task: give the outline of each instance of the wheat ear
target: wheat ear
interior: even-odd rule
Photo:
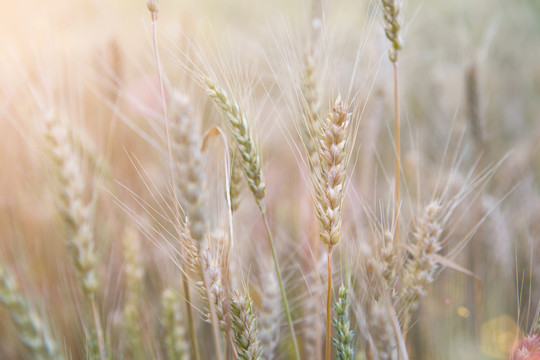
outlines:
[[[208,321],[211,323],[216,344],[219,344],[219,329],[225,335],[230,349],[236,357],[232,334],[230,329],[232,321],[229,302],[228,289],[225,285],[226,280],[223,274],[224,265],[222,264],[223,258],[217,255],[228,245],[227,235],[222,232],[216,231],[208,236],[208,246],[213,246],[213,248],[208,247],[200,250],[194,259],[193,265],[201,274],[202,280],[197,282],[202,293],[202,297],[208,308]]]
[[[339,96],[332,109],[321,124],[321,130],[319,134],[319,161],[321,170],[319,176],[313,177],[315,192],[315,206],[320,225],[319,230],[321,239],[327,247],[328,271],[326,333],[326,359],[330,360],[331,348],[331,299],[332,277],[332,252],[333,246],[337,245],[341,237],[342,226],[342,205],[345,188],[347,157],[347,142],[348,128],[350,121],[350,116]]]
[[[19,334],[19,338],[26,347],[31,352],[33,359],[39,360],[58,359],[64,358],[58,352],[55,342],[51,337],[47,325],[35,311],[31,307],[21,292],[16,278],[0,263],[0,301],[7,309],[11,318],[17,327]]]
[[[436,256],[441,249],[440,238],[442,231],[442,225],[439,220],[439,216],[441,211],[441,207],[438,203],[434,202],[428,205],[418,219],[415,225],[414,236],[414,242],[411,246],[410,251],[411,258],[406,262],[402,279],[401,299],[406,307],[404,313],[403,328],[407,329],[410,319],[411,314],[417,309],[419,300],[426,294],[426,287],[434,281],[434,274],[438,267]]]
[[[165,333],[165,340],[166,358],[169,360],[190,360],[189,343],[186,339],[186,331],[184,327],[184,318],[181,309],[181,300],[177,294],[170,288],[168,288],[163,291],[161,298],[162,316],[162,323]]]
[[[98,343],[100,359],[105,360],[106,357],[102,326],[95,298],[95,294],[98,288],[98,279],[96,273],[96,260],[94,238],[92,227],[90,206],[84,204],[83,196],[85,185],[81,175],[80,161],[69,141],[66,128],[62,125],[56,117],[51,114],[45,118],[46,131],[44,135],[47,148],[47,153],[51,162],[57,182],[57,207],[63,219],[68,239],[65,245],[71,258],[84,293],[90,302]]]
[[[282,308],[281,303],[279,285],[275,273],[271,271],[271,265],[266,260],[263,267],[262,265],[261,274],[262,300],[262,308],[259,313],[259,337],[261,341],[262,353],[262,358],[269,360],[274,359],[274,354],[277,348],[279,339],[281,315]]]
[[[238,359],[245,360],[261,360],[261,351],[262,351],[258,335],[258,327],[257,320],[252,309],[252,300],[248,295],[244,296],[241,296],[237,293],[232,293],[231,300],[232,326],[234,333],[234,339],[238,355]]]
[[[162,70],[162,65],[160,59],[158,47],[157,27],[157,23],[159,8],[157,0],[147,0],[147,6],[152,22],[152,35],[153,52],[157,69],[156,68],[160,87],[160,95],[162,106],[163,116],[165,123],[165,130],[169,167],[169,179],[173,194],[173,198],[176,202],[178,199],[174,182],[173,168],[174,170],[172,153],[171,138],[169,128],[169,122],[167,112],[167,107]],[[195,325],[195,320],[193,308],[191,302],[191,292],[186,274],[182,273],[182,280],[185,299],[186,297],[187,316],[189,324],[191,347],[195,360],[201,359]],[[180,210],[175,206],[176,218],[180,220]],[[218,360],[221,359],[218,352]]]
[[[315,68],[312,53],[306,55],[304,63],[304,74],[302,91],[305,102],[302,107],[303,116],[304,120],[302,130],[302,135],[308,158],[309,167],[313,174],[318,174],[320,171],[318,157],[318,147],[317,140],[321,125],[321,121],[319,113],[319,104],[315,74]]]
[[[143,284],[144,270],[140,239],[135,229],[131,227],[125,229],[122,240],[124,259],[125,262],[124,273],[126,284],[126,290],[124,310],[124,320],[126,332],[126,336],[129,344],[130,352],[139,356],[143,355],[140,330],[140,326],[141,318],[140,314],[141,296],[143,292]]]
[[[334,338],[334,345],[336,349],[336,360],[352,360],[354,356],[354,350],[352,346],[352,341],[355,333],[350,329],[349,312],[349,305],[350,303],[348,289],[342,285],[339,290],[339,297],[334,306],[334,310],[336,314],[336,318],[334,320],[334,327],[336,331],[336,338]]]
[[[229,100],[228,96],[224,89],[219,86],[213,81],[207,78],[206,82],[208,94],[213,100],[226,118],[230,134],[234,140],[234,145],[239,155],[239,159],[249,186],[252,192],[261,213],[272,253],[275,269],[279,285],[285,312],[292,338],[295,352],[295,359],[300,358],[294,327],[282,278],[278,260],[263,201],[265,194],[265,186],[261,167],[260,156],[258,155],[254,140],[253,140],[246,120],[237,103],[234,99]]]
[[[175,93],[172,99],[170,108],[171,114],[171,144],[173,156],[174,175],[175,185],[178,189],[178,194],[184,201],[185,209],[189,222],[189,226],[193,239],[199,242],[203,240],[206,230],[206,215],[203,206],[204,183],[202,169],[200,147],[200,139],[196,136],[191,119],[191,114],[192,110],[190,106],[187,98],[179,93]]]
[[[261,160],[247,122],[236,101],[230,100],[224,89],[220,87],[210,79],[206,79],[207,90],[209,95],[212,99],[219,107],[226,118],[228,127],[231,135],[234,139],[234,144],[250,188],[260,207],[265,194],[266,189],[261,168]]]

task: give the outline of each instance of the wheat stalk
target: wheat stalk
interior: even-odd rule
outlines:
[[[385,32],[387,37],[391,43],[391,47],[389,50],[389,58],[393,65],[394,75],[394,115],[395,137],[395,169],[394,200],[394,242],[397,244],[399,237],[399,219],[400,197],[400,167],[401,161],[400,128],[399,100],[398,77],[398,62],[399,52],[403,45],[403,43],[400,32],[402,25],[401,12],[402,0],[381,0],[383,9],[384,17]]]

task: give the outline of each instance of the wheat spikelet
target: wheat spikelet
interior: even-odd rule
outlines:
[[[124,321],[127,339],[130,345],[130,349],[133,353],[137,353],[141,352],[140,324],[141,320],[140,312],[141,298],[143,287],[144,270],[140,239],[135,229],[131,227],[125,229],[122,241],[125,263],[124,274],[126,281],[126,297],[124,308]]]
[[[272,271],[272,264],[266,262],[266,268],[261,275],[262,297],[262,308],[259,314],[259,337],[261,342],[262,354],[262,358],[270,360],[274,359],[274,354],[277,348],[280,330],[282,306],[279,286],[275,272]]]
[[[438,267],[437,261],[434,255],[438,253],[441,248],[439,241],[440,236],[442,232],[442,225],[439,221],[441,207],[437,202],[432,202],[427,206],[415,224],[414,235],[414,241],[410,249],[411,257],[406,263],[403,271],[402,278],[403,286],[401,290],[401,299],[406,307],[405,316],[405,328],[407,327],[410,315],[418,306],[418,300],[426,294],[426,287],[434,281],[434,274]]]
[[[11,318],[17,327],[19,339],[28,349],[32,355],[32,358],[37,360],[60,359],[63,357],[58,353],[55,342],[51,337],[46,323],[40,317],[31,307],[20,291],[18,284],[14,276],[0,263],[0,301],[7,309]]]
[[[302,107],[303,117],[302,136],[308,157],[308,162],[310,169],[315,176],[320,172],[318,158],[319,148],[316,140],[321,128],[319,110],[319,102],[317,94],[317,89],[315,73],[315,67],[312,54],[306,55],[304,63],[304,74],[302,92],[305,102]]]
[[[401,49],[403,45],[403,41],[400,35],[400,31],[402,26],[401,12],[402,0],[381,0],[384,14],[385,32],[387,37],[391,43],[391,47],[389,50],[389,57],[392,62],[396,63],[398,59],[398,54]]]
[[[175,93],[170,104],[170,109],[172,113],[171,120],[171,130],[172,138],[171,145],[174,161],[174,180],[186,212],[192,237],[197,241],[202,241],[206,231],[206,215],[203,206],[204,183],[201,160],[200,145],[200,140],[196,135],[191,119],[191,113],[192,111],[187,98],[179,93]]]
[[[210,249],[201,250],[201,262],[203,269],[206,273],[208,278],[210,287],[209,291],[211,299],[209,299],[203,294],[204,302],[213,302],[215,308],[219,326],[222,331],[226,328],[226,321],[225,317],[226,309],[225,305],[227,294],[223,282],[220,261]],[[205,285],[200,282],[200,286],[202,287]]]
[[[165,333],[165,338],[166,358],[169,360],[190,360],[189,342],[186,339],[186,331],[184,325],[185,321],[181,309],[181,300],[177,294],[170,288],[166,288],[161,295],[162,319],[162,323]]]
[[[514,345],[510,355],[509,360],[537,360],[540,356],[540,335],[529,335],[524,338],[519,340],[516,345]]]
[[[258,327],[257,320],[252,309],[252,301],[248,295],[242,296],[237,293],[232,293],[231,300],[232,327],[234,334],[234,340],[239,359],[246,360],[257,360],[261,359],[261,347],[258,335]]]
[[[157,21],[159,10],[158,1],[156,0],[147,0],[146,5],[147,3],[147,8],[150,13],[151,17],[153,22]]]
[[[66,128],[62,126],[57,118],[49,115],[46,119],[46,127],[45,136],[47,151],[57,182],[57,207],[64,221],[68,239],[66,247],[71,257],[84,292],[89,299],[93,298],[98,287],[98,281],[96,273],[96,257],[95,253],[90,208],[84,204],[83,197],[85,184],[82,178],[80,163],[69,141]]]
[[[319,158],[321,169],[320,177],[314,179],[315,187],[316,208],[317,214],[320,224],[320,238],[329,248],[335,245],[339,242],[341,235],[342,213],[342,206],[346,174],[347,156],[347,133],[350,120],[350,115],[346,110],[339,97],[335,103],[331,112],[329,112],[321,127],[320,137]]]
[[[201,291],[202,299],[207,307],[207,320],[212,324],[216,343],[219,344],[219,331],[221,331],[227,339],[230,349],[234,352],[233,340],[231,330],[232,319],[230,310],[229,289],[226,285],[227,279],[223,276],[228,270],[228,264],[225,264],[226,258],[225,254],[229,251],[229,242],[226,233],[219,231],[214,231],[208,238],[207,247],[199,251],[197,259],[197,265],[200,270],[201,280],[196,283]]]
[[[387,310],[383,303],[374,299],[369,299],[367,307],[367,326],[369,330],[369,334],[373,340],[374,349],[368,347],[367,352],[372,356],[368,358],[373,358],[383,360],[397,360],[397,346],[389,315]]]
[[[233,155],[231,161],[231,169],[229,185],[229,192],[231,204],[231,211],[234,212],[239,208],[240,202],[240,197],[242,190],[242,169],[240,161],[237,155]]]
[[[380,259],[379,263],[381,268],[378,272],[382,275],[386,289],[390,294],[393,300],[397,297],[396,289],[397,275],[397,271],[399,263],[398,253],[395,248],[395,245],[392,241],[392,235],[388,230],[384,234],[384,244],[381,248],[380,255]]]
[[[237,103],[234,99],[229,99],[225,90],[211,80],[206,78],[207,91],[209,95],[216,104],[221,110],[228,122],[228,128],[234,140],[234,145],[239,156],[239,160],[243,169],[250,188],[258,204],[261,205],[265,194],[265,186],[261,166],[261,161],[247,122]]]
[[[350,329],[349,312],[349,298],[348,289],[342,285],[339,290],[339,297],[334,306],[336,317],[334,320],[334,327],[336,331],[336,337],[332,340],[336,349],[336,360],[352,360],[354,356],[354,350],[352,346],[352,341],[355,333]]]

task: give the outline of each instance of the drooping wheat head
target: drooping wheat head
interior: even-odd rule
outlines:
[[[243,169],[249,186],[255,198],[258,205],[262,207],[262,201],[265,195],[266,190],[261,167],[261,160],[255,143],[244,115],[241,111],[238,104],[234,99],[230,99],[224,89],[211,80],[207,78],[206,82],[208,94],[219,108],[227,120],[227,126],[233,139],[234,146]]]
[[[387,37],[391,43],[391,47],[389,50],[389,59],[395,64],[398,60],[398,55],[403,45],[403,41],[401,37],[400,31],[402,26],[401,11],[402,4],[402,0],[381,0],[383,9],[384,18],[385,32]]]

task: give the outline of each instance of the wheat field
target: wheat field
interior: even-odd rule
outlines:
[[[81,0],[5,1],[0,18],[0,359],[193,359],[400,360],[413,359],[540,360],[540,197],[540,5],[537,0],[432,0],[341,0],[263,1]]]

